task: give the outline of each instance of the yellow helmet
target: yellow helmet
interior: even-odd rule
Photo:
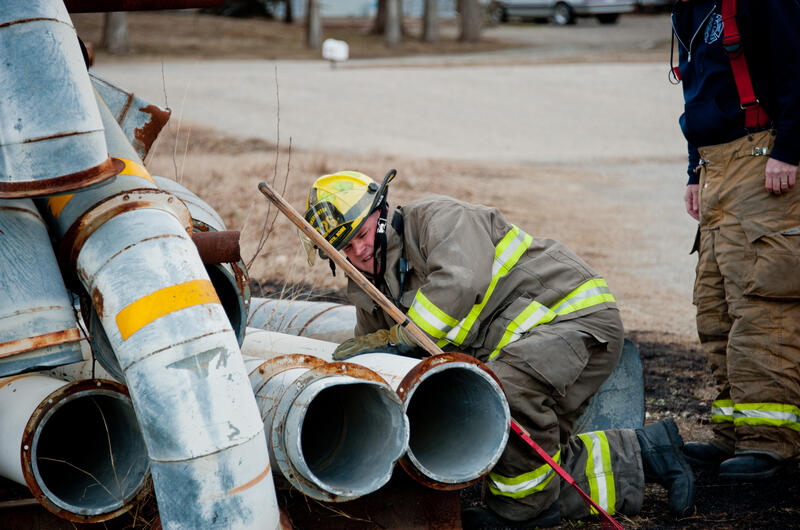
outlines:
[[[368,216],[384,202],[389,182],[394,178],[396,171],[390,169],[380,186],[370,177],[362,173],[354,171],[343,171],[319,177],[313,184],[307,197],[305,219],[337,250],[341,250],[357,232]],[[309,263],[313,263],[315,247],[310,240],[301,235]],[[321,253],[322,258],[327,257]]]

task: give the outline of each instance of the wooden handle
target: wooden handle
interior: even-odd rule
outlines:
[[[353,265],[348,261],[318,232],[282,197],[265,182],[261,182],[258,186],[259,190],[294,224],[319,248],[344,271],[347,276],[351,279],[397,323],[403,325],[408,333],[414,338],[418,345],[432,355],[440,354],[444,352],[431,340],[429,336],[403,313],[373,284]]]

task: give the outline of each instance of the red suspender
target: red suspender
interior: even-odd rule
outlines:
[[[734,78],[740,101],[740,106],[745,112],[745,127],[749,129],[755,129],[764,127],[770,122],[770,118],[761,106],[754,92],[749,71],[741,44],[741,38],[736,20],[737,0],[722,0],[723,40],[723,46],[729,57]]]

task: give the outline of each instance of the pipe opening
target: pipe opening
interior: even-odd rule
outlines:
[[[222,265],[218,265],[212,264],[205,267],[211,281],[214,287],[230,323],[237,337],[239,344],[243,341],[245,329],[245,321],[246,316],[244,307],[244,303],[237,290],[236,281],[226,273]]]
[[[383,387],[367,383],[338,384],[321,390],[310,404],[302,422],[301,431],[302,455],[309,471],[314,475],[314,479],[328,490],[341,495],[350,494],[362,495],[373,491],[388,480],[394,463],[404,450],[406,442],[402,406],[392,399]]]
[[[149,465],[145,443],[139,430],[133,408],[128,400],[107,391],[78,392],[54,406],[38,426],[31,455],[34,473],[39,486],[52,502],[63,509],[82,515],[96,515],[112,512],[124,506],[141,490],[147,477]]]
[[[425,378],[411,396],[406,410],[410,424],[410,439],[408,457],[423,474],[439,482],[452,484],[473,480],[488,472],[498,459],[505,446],[510,419],[504,396],[499,388],[482,370],[470,366],[444,369]]]

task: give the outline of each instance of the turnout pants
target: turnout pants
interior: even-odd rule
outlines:
[[[763,131],[728,143],[699,149],[703,162],[699,183],[700,215],[699,257],[694,292],[698,333],[720,390],[711,410],[715,445],[737,454],[764,453],[781,458],[800,457],[800,301],[800,183],[786,193],[778,196],[768,193],[764,187],[766,161],[773,142],[771,131]]]
[[[572,476],[578,485],[609,513],[637,514],[642,507],[644,479],[639,445],[634,430],[601,431],[573,436],[573,427],[591,398],[615,367],[623,346],[623,328],[617,309],[604,309],[580,318],[538,327],[518,341],[503,348],[501,354],[487,364],[501,381],[507,394],[512,416],[531,434],[532,438]],[[512,521],[533,518],[557,501],[563,518],[577,519],[590,515],[590,509],[576,491],[559,477],[525,442],[512,433],[504,453],[486,481],[485,501],[495,512]]]

